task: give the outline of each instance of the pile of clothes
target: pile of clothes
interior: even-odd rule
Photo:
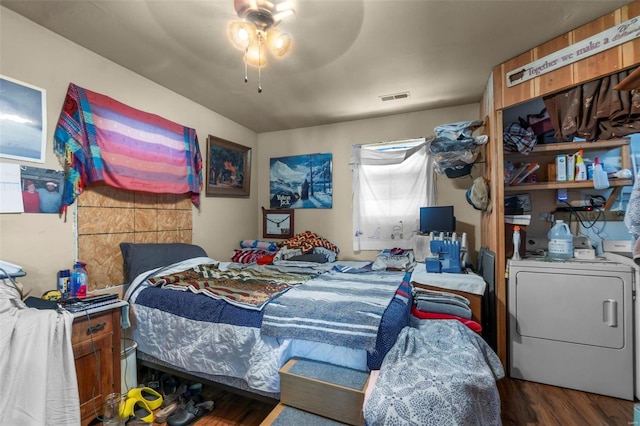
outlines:
[[[434,159],[435,169],[438,174],[446,174],[447,177],[452,178],[460,177],[469,175],[473,164],[476,160],[480,152],[480,147],[488,142],[488,135],[472,136],[473,132],[484,125],[483,120],[476,120],[474,121],[466,121],[440,125],[435,128],[435,133],[436,137],[430,142],[430,151]]]
[[[472,330],[478,333],[482,331],[482,326],[477,322],[472,319],[472,311],[470,307],[470,301],[466,298],[457,294],[414,287],[413,294],[414,305],[412,308],[412,315],[419,319],[454,319],[459,321]]]

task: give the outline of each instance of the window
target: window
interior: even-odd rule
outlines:
[[[435,185],[433,164],[428,148],[429,143],[422,138],[385,143],[353,146],[351,162],[353,197],[353,251],[368,250],[377,250],[394,247],[411,248],[411,239],[419,230],[419,207],[435,205]]]

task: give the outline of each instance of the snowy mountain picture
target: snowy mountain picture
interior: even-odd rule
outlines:
[[[275,209],[282,208],[332,208],[332,153],[324,153],[274,158],[270,159],[270,207]]]

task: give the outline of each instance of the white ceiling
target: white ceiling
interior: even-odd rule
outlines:
[[[234,49],[227,40],[227,23],[236,18],[232,0],[71,0],[28,0],[16,1],[0,0],[0,4],[73,41],[258,133],[473,103],[479,101],[494,66],[618,8],[629,2],[614,0],[597,1],[451,0],[298,0],[297,15],[282,22],[279,27],[293,36],[294,44],[287,58],[271,61],[262,71],[262,93],[257,93],[257,69],[249,67],[249,82],[245,84],[242,53]],[[379,96],[409,91],[409,99],[381,102]]]

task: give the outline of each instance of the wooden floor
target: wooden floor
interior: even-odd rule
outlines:
[[[502,419],[504,425],[543,425],[547,426],[560,425],[564,426],[581,425],[597,426],[604,425],[633,425],[633,403],[634,402],[524,381],[506,378],[497,382],[502,402]],[[254,400],[215,389],[207,389],[207,396],[215,401],[216,407],[210,415],[197,421],[197,426],[228,426],[235,425],[258,426],[275,405]]]

